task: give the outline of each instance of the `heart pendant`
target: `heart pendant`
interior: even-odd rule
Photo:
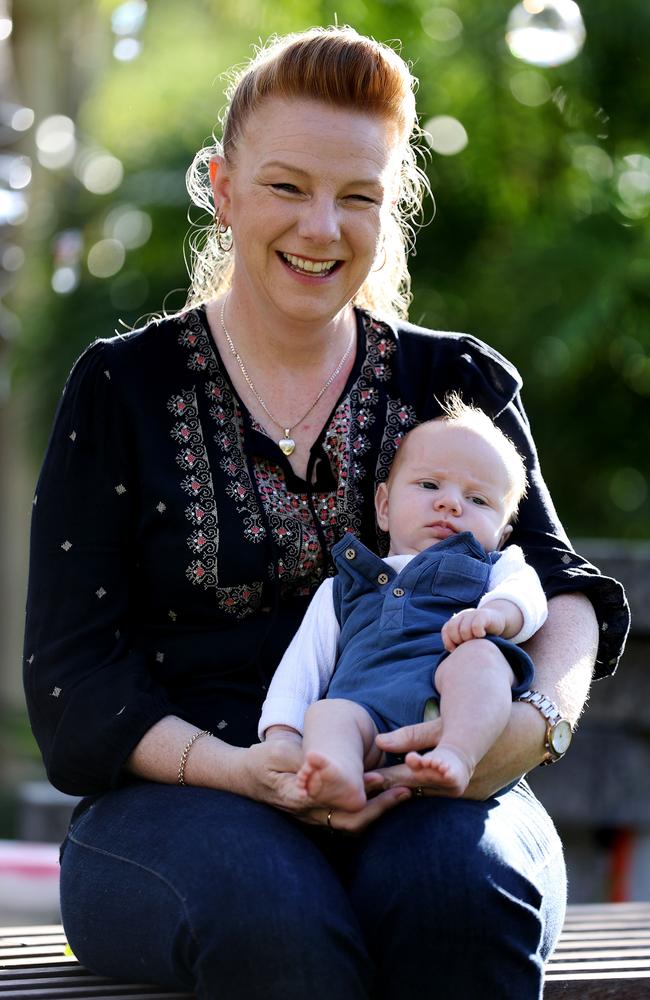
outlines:
[[[295,439],[288,437],[284,437],[279,440],[278,444],[283,453],[287,456],[291,455],[295,449]]]

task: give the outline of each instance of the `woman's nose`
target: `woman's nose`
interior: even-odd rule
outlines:
[[[315,244],[323,246],[328,245],[339,240],[340,236],[340,225],[337,206],[330,198],[314,198],[303,205],[298,227],[299,235]]]

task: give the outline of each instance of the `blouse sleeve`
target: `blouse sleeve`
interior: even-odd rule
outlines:
[[[84,795],[103,791],[120,783],[124,761],[148,728],[174,710],[162,688],[155,684],[142,655],[130,646],[130,620],[137,610],[134,588],[137,481],[135,464],[129,450],[128,416],[120,402],[119,388],[111,370],[110,347],[100,341],[89,348],[74,367],[61,400],[33,503],[24,674],[30,720],[52,784],[68,793]]]
[[[613,673],[623,652],[630,622],[629,608],[622,585],[618,581],[604,576],[586,559],[574,551],[562,526],[543,478],[536,449],[521,398],[521,379],[516,369],[497,352],[471,337],[461,337],[467,349],[460,355],[460,362],[467,370],[464,379],[472,389],[476,405],[484,405],[497,424],[517,447],[526,463],[529,490],[520,505],[516,522],[509,543],[517,544],[522,548],[527,562],[536,570],[547,598],[570,592],[582,592],[592,603],[599,625],[599,642],[594,677],[598,678]]]
[[[455,333],[434,333],[405,323],[400,331],[402,376],[402,384],[415,387],[416,408],[426,419],[440,414],[440,403],[449,391],[458,391],[466,402],[472,402],[486,411],[516,446],[525,460],[528,480],[528,491],[519,508],[517,520],[509,542],[520,545],[528,563],[536,570],[548,599],[562,593],[581,592],[591,601],[598,621],[599,641],[594,677],[598,678],[613,673],[623,652],[630,621],[629,609],[623,588],[618,581],[601,575],[598,569],[573,550],[557,514],[542,475],[529,423],[521,399],[522,380],[516,368],[497,351],[472,336]],[[424,360],[424,350],[428,351],[429,365]]]
[[[489,590],[480,600],[478,604],[479,608],[494,600],[508,600],[520,610],[523,620],[522,626],[518,633],[510,638],[511,642],[518,644],[524,643],[542,626],[547,617],[547,602],[538,577],[534,569],[525,562],[522,550],[517,545],[509,545],[502,553],[491,569]]]

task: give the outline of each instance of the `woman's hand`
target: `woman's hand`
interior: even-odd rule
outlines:
[[[303,795],[298,788],[295,775],[302,762],[302,741],[299,734],[287,730],[279,732],[279,727],[274,727],[273,737],[260,744],[255,744],[245,751],[246,758],[242,762],[247,790],[241,793],[293,814],[302,821],[311,825],[328,826],[331,830],[352,833],[360,832],[387,811],[410,797],[410,791],[399,784],[390,787],[373,796],[361,810],[352,812],[338,808],[331,810],[323,806],[306,806]]]
[[[513,707],[510,720],[504,733],[479,763],[463,796],[472,799],[486,799],[540,763],[543,755],[544,722],[537,710],[529,711],[532,706],[516,703]],[[438,719],[406,727],[377,736],[377,743],[383,751],[401,755],[413,750],[422,752],[438,745],[442,730],[442,721]],[[426,769],[415,772],[404,763],[375,770],[367,776],[370,789],[387,789],[396,785],[423,790],[417,794],[432,795],[449,795],[448,790],[436,787],[435,774],[428,775]]]
[[[399,784],[372,795],[362,809],[354,812],[347,811],[340,808],[328,809],[322,806],[309,808],[298,814],[300,820],[311,825],[327,826],[331,831],[349,834],[358,834],[378,819],[386,812],[403,802],[408,800],[412,795],[411,790]],[[376,792],[378,784],[376,780],[371,779],[367,784],[367,793]]]
[[[560,594],[549,600],[547,622],[524,646],[535,664],[535,688],[549,695],[558,706],[563,716],[575,724],[586,700],[598,643],[598,626],[592,606],[584,594]],[[546,725],[539,711],[529,704],[514,701],[508,723],[502,734],[478,765],[463,798],[486,799],[534,768],[544,760]],[[437,745],[440,738],[442,722],[436,719],[377,736],[377,744],[382,750],[396,754],[403,754],[411,750],[425,750]],[[445,794],[434,788],[431,778],[427,781],[422,771],[415,773],[403,764],[374,771],[369,777],[372,789],[387,789],[397,785],[423,789],[425,795]]]

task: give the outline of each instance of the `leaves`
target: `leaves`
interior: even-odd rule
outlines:
[[[111,57],[111,3],[86,3],[72,22],[48,7],[54,34],[66,39],[59,65],[59,94],[73,93],[79,147],[109,151],[125,168],[123,184],[108,194],[90,194],[70,169],[38,172],[35,183],[40,215],[25,225],[27,260],[13,294],[13,307],[23,320],[23,333],[13,351],[14,368],[33,395],[32,420],[36,454],[41,452],[59,391],[75,355],[92,339],[161,309],[168,291],[176,289],[168,307],[181,306],[187,282],[182,254],[187,208],[182,175],[215,124],[222,104],[223,71],[249,57],[252,45],[271,34],[339,20],[381,39],[399,39],[420,80],[418,105],[423,122],[436,115],[457,117],[470,137],[467,146],[454,156],[431,155],[429,169],[436,202],[436,219],[420,232],[412,268],[414,283],[413,319],[434,327],[467,330],[492,344],[517,363],[525,379],[525,399],[551,490],[571,535],[650,537],[647,455],[650,451],[650,148],[645,110],[650,102],[650,78],[643,67],[650,42],[650,14],[646,0],[633,0],[616,7],[602,0],[582,4],[588,39],[580,58],[554,70],[529,67],[510,56],[503,39],[509,4],[477,4],[472,0],[309,3],[296,0],[280,5],[255,0],[159,0],[149,6],[140,55],[129,63]],[[103,279],[88,272],[87,253],[102,239],[110,238],[111,212],[126,205],[147,213],[153,224],[149,240],[126,250],[123,268]],[[53,252],[68,229],[80,234],[79,281],[73,290],[59,295],[52,290]],[[94,50],[105,53],[81,74],[65,53],[84,48],[83,32],[93,23]],[[50,105],[36,109],[38,118],[53,111]],[[29,34],[29,19],[19,29]]]

